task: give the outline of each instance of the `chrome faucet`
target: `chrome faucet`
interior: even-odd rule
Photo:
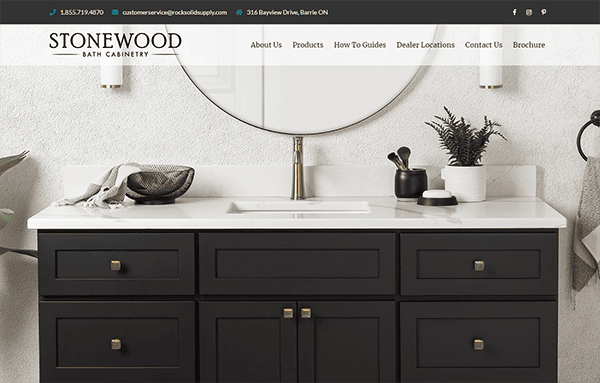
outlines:
[[[304,184],[303,165],[303,154],[302,137],[301,136],[297,137],[293,137],[294,142],[293,163],[293,187],[292,192],[291,199],[296,200],[301,200],[306,199]]]

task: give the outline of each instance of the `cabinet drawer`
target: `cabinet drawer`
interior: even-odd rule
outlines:
[[[191,295],[195,293],[194,269],[195,268],[194,237],[193,233],[118,233],[78,234],[74,233],[56,234],[43,233],[38,235],[39,255],[39,287],[40,295]]]
[[[193,382],[195,378],[195,302],[40,302],[40,374],[42,382],[128,382],[132,381],[155,382]]]
[[[401,341],[401,366],[402,382],[431,382],[435,381],[458,382],[556,382],[557,312],[557,302],[447,302],[443,303],[403,302],[400,306],[402,336]],[[483,349],[476,349],[475,343]]]
[[[397,289],[396,274],[396,237],[394,233],[261,233],[199,233],[199,260],[200,294],[278,294],[282,295],[301,294],[395,294]]]
[[[557,270],[557,233],[458,233],[456,234],[404,234],[400,235],[401,273],[401,295],[556,295],[558,279]]]

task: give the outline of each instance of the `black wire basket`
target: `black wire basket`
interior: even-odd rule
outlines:
[[[142,171],[131,174],[127,180],[127,188],[126,195],[140,204],[171,204],[188,190],[192,183],[194,176],[194,169],[186,166],[170,165],[141,165]]]

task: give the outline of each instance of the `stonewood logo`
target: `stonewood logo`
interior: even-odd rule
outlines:
[[[177,48],[181,46],[182,42],[181,36],[176,33],[156,33],[152,34],[142,33],[119,33],[115,32],[79,33],[54,32],[49,35],[49,48],[57,51],[52,55],[81,55],[85,57],[147,57],[149,53],[146,49],[154,48],[156,50]],[[175,55],[175,53],[152,53],[152,55]]]

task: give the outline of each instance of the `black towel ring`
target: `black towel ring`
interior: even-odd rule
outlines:
[[[597,110],[593,112],[591,116],[591,120],[589,121],[585,124],[583,126],[580,130],[577,136],[577,148],[579,152],[579,153],[584,160],[587,161],[587,157],[583,152],[581,146],[581,138],[582,134],[587,127],[592,124],[600,127],[600,110]]]

